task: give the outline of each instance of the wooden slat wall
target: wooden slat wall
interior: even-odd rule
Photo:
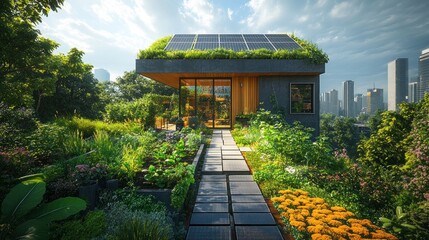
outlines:
[[[232,127],[235,123],[235,116],[242,113],[247,114],[256,112],[257,107],[259,99],[258,94],[258,78],[255,76],[251,76],[247,77],[233,77],[232,80]]]

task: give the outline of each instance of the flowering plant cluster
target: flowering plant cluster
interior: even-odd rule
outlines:
[[[283,190],[279,191],[281,196],[272,198],[272,200],[279,211],[286,225],[290,227],[291,232],[296,239],[322,239],[326,240],[333,239],[384,239],[393,240],[398,238],[384,231],[379,227],[373,224],[370,220],[366,219],[361,220],[356,218],[355,214],[342,207],[336,206],[330,206],[321,198],[314,198],[310,197],[308,192],[299,189],[294,191],[290,190]]]
[[[75,170],[72,176],[79,185],[86,185],[90,184],[107,177],[107,166],[102,164],[97,163],[96,165],[92,166],[85,164],[80,164],[75,166]]]

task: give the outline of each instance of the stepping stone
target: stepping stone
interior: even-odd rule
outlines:
[[[243,152],[249,152],[254,151],[249,147],[240,147],[240,151]]]
[[[262,195],[231,195],[232,201],[232,203],[265,203],[265,200]]]
[[[271,213],[234,213],[234,219],[235,225],[276,225],[276,223]]]
[[[253,181],[253,176],[251,175],[229,175],[229,181],[234,182],[232,181],[237,182],[253,182],[254,180]]]
[[[228,203],[228,196],[226,195],[212,195],[214,196],[208,195],[198,195],[196,199],[196,202],[203,203]]]
[[[206,158],[211,157],[219,157],[220,158],[222,154],[220,152],[218,153],[206,153],[205,156]]]
[[[281,235],[280,231],[277,226],[237,226],[235,227],[236,233],[236,239],[239,240],[258,240],[262,239],[267,240],[283,240],[282,233]]]
[[[196,203],[194,206],[193,212],[223,212],[228,213],[228,203]]]
[[[225,160],[223,162],[223,171],[228,172],[248,172],[250,171],[245,161],[226,160]]]
[[[227,156],[229,155],[225,156],[222,156],[222,159],[225,160],[244,160],[244,158],[240,153],[240,156]]]
[[[267,212],[269,213],[270,211],[266,203],[232,203],[232,208],[234,213],[238,212],[253,213]]]
[[[215,144],[211,143],[209,146],[209,148],[217,148],[222,147],[223,144],[221,143]]]
[[[229,213],[193,213],[191,217],[190,224],[191,225],[228,225],[230,224],[230,220]]]
[[[188,230],[186,240],[199,240],[203,239],[212,240],[231,240],[231,230],[230,226],[190,226]]]
[[[204,172],[218,174],[222,173],[222,165],[206,164],[204,164],[203,167],[202,171]]]
[[[249,194],[261,194],[261,192],[258,186],[255,182],[230,182],[230,193],[233,194],[240,194],[244,195]]]
[[[198,195],[226,195],[227,193],[227,186],[226,182],[200,182],[199,188],[198,191]]]
[[[236,155],[241,156],[242,156],[241,152],[237,150],[238,151],[222,151],[222,156],[229,156],[233,155],[231,156],[238,156]]]
[[[221,134],[222,132],[222,130],[213,130],[213,134]]]
[[[214,182],[226,182],[226,175],[202,175],[201,180],[201,181]]]
[[[204,164],[215,164],[220,165],[222,164],[222,160],[220,159],[206,159],[204,162]]]
[[[237,150],[240,149],[236,146],[222,146],[222,150]]]

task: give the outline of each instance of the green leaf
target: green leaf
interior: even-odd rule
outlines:
[[[27,239],[36,240],[40,239],[41,240],[48,239],[49,227],[48,223],[40,220],[35,219],[31,219],[31,220],[25,222],[19,225],[18,225],[13,234],[15,239]]]
[[[46,188],[46,183],[37,179],[33,179],[20,183],[13,187],[4,200],[1,209],[3,217],[10,220],[19,218],[23,216],[38,205],[42,201]]]
[[[390,223],[393,222],[389,219],[384,217],[380,217],[379,220],[384,223]]]
[[[86,202],[82,199],[75,197],[64,197],[66,198],[61,198],[53,201],[42,206],[34,211],[29,217],[40,220],[44,222],[48,222],[65,219],[72,215],[73,215],[85,209],[86,207]]]
[[[401,206],[397,206],[396,211],[396,215],[399,217],[401,214],[402,216],[403,210]]]
[[[413,230],[418,229],[416,227],[410,224],[404,223],[400,225],[409,229]]]

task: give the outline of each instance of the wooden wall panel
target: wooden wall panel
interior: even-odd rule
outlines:
[[[232,125],[236,124],[235,123],[235,116],[239,114],[245,114],[257,112],[256,111],[259,99],[258,94],[258,78],[254,76],[250,76],[248,77],[233,77],[232,80]]]

